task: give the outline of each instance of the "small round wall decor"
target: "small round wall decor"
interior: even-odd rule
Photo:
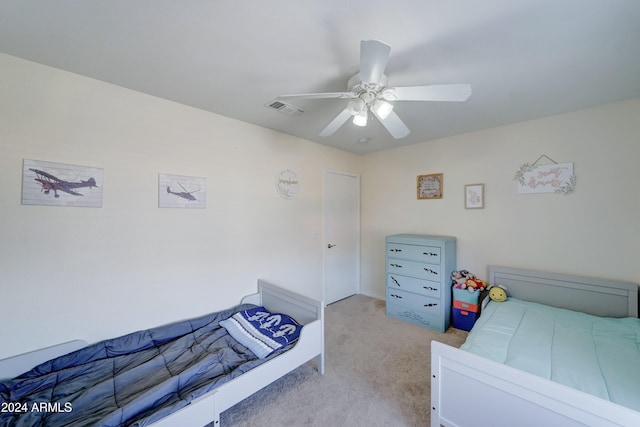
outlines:
[[[276,190],[280,196],[286,199],[291,199],[295,197],[298,192],[299,188],[299,180],[297,175],[294,171],[288,170],[283,170],[277,175],[275,185],[276,183]]]

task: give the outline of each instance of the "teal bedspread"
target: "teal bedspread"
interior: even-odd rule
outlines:
[[[591,394],[640,412],[640,318],[604,318],[511,298],[503,303],[490,302],[471,331],[462,349],[547,379]]]

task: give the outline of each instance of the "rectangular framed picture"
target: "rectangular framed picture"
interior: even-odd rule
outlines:
[[[202,177],[195,177],[165,174],[159,174],[158,202],[160,208],[206,208],[206,179]]]
[[[574,191],[576,182],[576,178],[573,172],[575,165],[571,162],[558,164],[554,162],[553,164],[545,165],[531,165],[527,163],[523,164],[517,172],[514,179],[518,181],[517,188],[517,192],[522,194],[541,193],[549,193],[568,194]]]
[[[419,175],[417,178],[417,199],[441,199],[443,196],[443,176],[442,172],[437,174]]]
[[[465,209],[480,209],[484,208],[484,184],[470,184],[465,186]]]
[[[22,200],[22,205],[41,205],[79,207],[102,207],[103,185],[103,169],[99,168],[41,161],[23,159]]]

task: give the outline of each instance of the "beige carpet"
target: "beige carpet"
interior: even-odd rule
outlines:
[[[435,340],[459,347],[468,333],[452,328],[443,334],[386,316],[384,301],[360,295],[356,295],[327,306],[325,312],[325,376],[320,376],[315,369],[315,361],[304,365],[221,414],[222,427],[239,426],[428,426],[430,415],[430,341]]]

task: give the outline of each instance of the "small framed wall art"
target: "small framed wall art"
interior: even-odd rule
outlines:
[[[443,173],[439,173],[435,174],[421,175],[417,176],[417,199],[441,199],[443,196]]]
[[[464,189],[465,197],[465,209],[480,209],[484,208],[484,184],[470,184],[465,186],[465,191]]]
[[[102,207],[103,169],[99,168],[24,159],[23,166],[22,205],[41,205],[87,207]]]
[[[195,177],[165,174],[160,173],[158,176],[159,187],[158,188],[158,202],[159,208],[206,208],[206,178],[202,177]]]
[[[277,193],[284,199],[290,199],[294,198],[297,194],[299,190],[300,182],[297,174],[293,171],[288,169],[280,172],[276,177],[275,184]]]

